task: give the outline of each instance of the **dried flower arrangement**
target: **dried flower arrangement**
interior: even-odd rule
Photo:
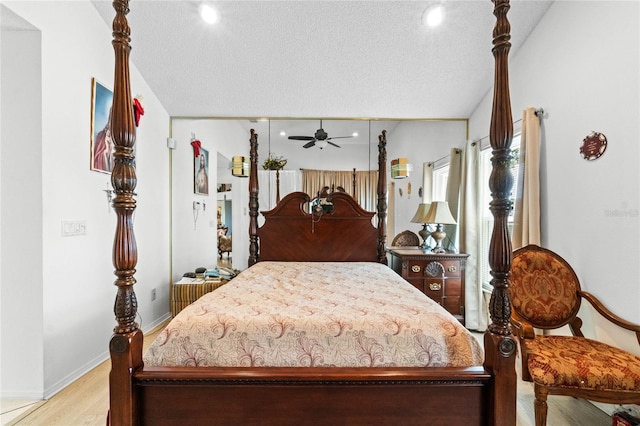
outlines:
[[[278,157],[271,153],[265,160],[263,164],[263,169],[266,170],[279,170],[283,168],[287,163],[287,160],[282,157]]]

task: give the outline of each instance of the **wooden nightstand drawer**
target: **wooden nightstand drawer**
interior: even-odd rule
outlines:
[[[425,272],[425,268],[429,262],[422,260],[409,260],[407,267],[406,279],[413,278],[423,279]]]
[[[448,278],[450,279],[446,279],[446,283],[444,291],[445,296],[459,296],[461,293],[462,288],[461,284],[461,280],[458,278],[453,278],[455,279]]]
[[[442,254],[426,253],[417,248],[396,247],[388,249],[390,267],[410,283],[446,309],[464,324],[465,263],[468,255],[447,253]]]
[[[462,314],[461,309],[460,301],[460,297],[447,297],[443,298],[440,304],[448,311],[453,314],[458,315]]]
[[[432,290],[427,286],[424,291],[424,293],[439,304],[442,305],[442,291],[436,290],[437,291]]]
[[[460,260],[443,260],[439,262],[444,266],[444,273],[446,277],[460,277],[461,273]]]

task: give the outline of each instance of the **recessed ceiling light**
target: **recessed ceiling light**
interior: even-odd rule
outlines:
[[[286,135],[285,131],[281,131],[280,134],[280,136],[285,136]]]
[[[431,6],[426,9],[423,14],[422,18],[423,24],[429,27],[435,27],[441,24],[444,19],[445,11],[444,6],[438,3]]]
[[[218,12],[212,6],[203,3],[200,7],[200,13],[201,17],[205,22],[209,24],[213,24],[217,22],[218,18]]]
[[[358,136],[358,132],[353,132],[352,135],[353,137],[357,137]]]

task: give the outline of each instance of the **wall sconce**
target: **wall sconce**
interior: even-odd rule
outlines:
[[[232,156],[232,175],[238,177],[249,177],[249,163],[247,157],[241,156]]]
[[[114,194],[114,190],[112,190],[109,184],[109,182],[107,182],[106,189],[102,190],[106,193],[107,198],[108,208],[109,212],[111,209],[111,203],[113,199]]]
[[[409,163],[407,158],[398,158],[391,161],[391,177],[394,179],[407,178],[412,170],[412,165]]]

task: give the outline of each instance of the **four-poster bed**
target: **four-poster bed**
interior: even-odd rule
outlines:
[[[115,197],[112,205],[118,217],[113,252],[117,291],[114,311],[117,323],[110,344],[111,361],[109,425],[154,424],[414,424],[515,424],[516,379],[515,370],[515,346],[509,323],[511,310],[507,280],[511,259],[507,220],[510,204],[508,197],[512,184],[508,163],[512,133],[507,64],[510,26],[506,16],[509,8],[509,0],[494,0],[497,22],[494,29],[495,89],[490,138],[493,149],[493,169],[489,185],[494,198],[490,206],[495,220],[489,258],[494,288],[490,305],[492,322],[484,338],[484,364],[470,367],[333,367],[181,367],[144,365],[142,350],[143,333],[136,322],[137,302],[133,288],[137,251],[132,219],[136,204],[134,197],[136,178],[134,157],[135,129],[129,77],[130,29],[127,22],[128,0],[114,0],[113,43],[115,54],[114,93],[112,111],[112,133],[115,145],[115,164],[112,175]],[[351,197],[340,193],[331,194],[335,210],[314,222],[313,216],[299,211],[302,203],[310,201],[306,194],[292,193],[265,216],[265,225],[258,228],[257,135],[251,134],[251,172],[249,182],[250,248],[249,267],[269,260],[386,263],[386,135],[382,133],[379,146],[378,227],[371,226],[372,215],[358,207]],[[284,246],[275,246],[277,240],[281,242],[284,222],[293,238]],[[319,238],[332,250],[320,250],[304,238]],[[321,227],[331,225],[332,233]],[[331,237],[341,238],[337,244]]]

